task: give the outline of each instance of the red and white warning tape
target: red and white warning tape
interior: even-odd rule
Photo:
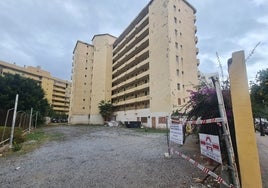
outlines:
[[[174,123],[179,123],[183,124],[187,123],[192,124],[204,124],[215,123],[219,123],[224,121],[224,119],[222,118],[214,118],[210,119],[202,120],[186,121],[182,121],[177,119],[171,119],[171,122]]]
[[[172,154],[174,153],[190,162],[193,165],[201,170],[205,173],[213,177],[220,183],[221,183],[226,186],[230,188],[234,188],[235,187],[231,184],[228,184],[225,180],[207,168],[203,166],[194,160],[189,157],[178,151],[174,151],[174,148],[170,148],[171,155]]]

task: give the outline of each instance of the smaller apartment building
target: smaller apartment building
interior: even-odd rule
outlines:
[[[12,64],[2,61],[0,61],[0,74],[3,75],[6,73],[13,74],[17,74],[23,77],[30,78],[37,81],[41,84],[41,86],[45,93],[45,96],[50,104],[52,105],[54,111],[58,113],[61,113],[68,114],[69,110],[70,90],[70,82],[57,78],[51,76],[51,74],[47,71],[41,69],[41,67],[23,66],[25,67],[17,66],[16,64]]]
[[[113,44],[115,40],[114,36],[107,34],[103,34],[99,35],[95,35],[92,39],[92,45],[81,41],[77,41],[76,45],[73,52],[72,75],[71,99],[70,106],[69,119],[69,123],[74,124],[99,124],[103,122],[101,115],[99,113],[98,105],[101,100],[111,100],[111,88],[112,66],[111,62],[112,58],[112,52]]]

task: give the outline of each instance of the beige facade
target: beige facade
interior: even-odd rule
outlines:
[[[92,45],[81,41],[77,41],[75,48],[73,52],[72,79],[71,98],[71,102],[69,116],[69,123],[74,124],[95,124],[102,123],[103,121],[98,109],[98,105],[101,100],[111,100],[111,72],[112,46],[116,38],[108,34],[104,34],[102,35],[95,35],[92,40]]]
[[[18,74],[23,77],[30,78],[37,81],[41,84],[41,86],[45,93],[45,96],[48,101],[52,106],[54,111],[58,113],[61,113],[68,114],[69,110],[70,88],[70,82],[57,78],[51,76],[51,74],[47,71],[41,69],[41,67],[24,66],[24,67],[17,66],[16,64],[12,64],[2,61],[0,61],[0,74],[3,75],[6,73],[14,74]]]
[[[187,2],[183,0],[152,0],[138,15],[118,38],[113,42],[113,46],[107,50],[97,48],[97,51],[102,51],[102,56],[108,57],[101,60],[106,61],[106,68],[102,66],[99,70],[94,68],[95,64],[94,59],[93,76],[105,76],[100,83],[99,79],[91,82],[103,88],[103,91],[107,92],[106,95],[101,95],[92,86],[92,93],[86,98],[90,98],[94,95],[100,96],[91,103],[91,108],[96,107],[100,100],[111,98],[112,103],[116,108],[115,118],[119,121],[142,121],[143,125],[150,127],[161,127],[165,126],[165,117],[170,116],[173,111],[180,108],[187,102],[189,95],[187,91],[193,89],[193,86],[198,84],[198,66],[199,62],[197,58],[198,50],[196,47],[197,42],[195,20],[195,9]],[[99,64],[100,60],[96,60],[96,64]],[[112,56],[109,54],[112,49]],[[93,39],[93,49],[95,45]],[[97,109],[94,113],[98,113]]]

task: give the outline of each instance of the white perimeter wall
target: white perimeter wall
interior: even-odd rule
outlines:
[[[87,115],[73,115],[69,117],[68,123],[71,124],[89,124],[89,116]]]

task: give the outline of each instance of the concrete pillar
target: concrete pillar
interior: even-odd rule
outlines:
[[[239,163],[241,179],[241,185],[243,188],[254,187],[262,187],[261,175],[259,159],[254,129],[251,105],[249,93],[248,83],[246,69],[244,51],[233,52],[231,62],[230,59],[228,63],[229,69],[229,73],[231,89],[231,93],[233,112],[234,116],[235,130]]]

